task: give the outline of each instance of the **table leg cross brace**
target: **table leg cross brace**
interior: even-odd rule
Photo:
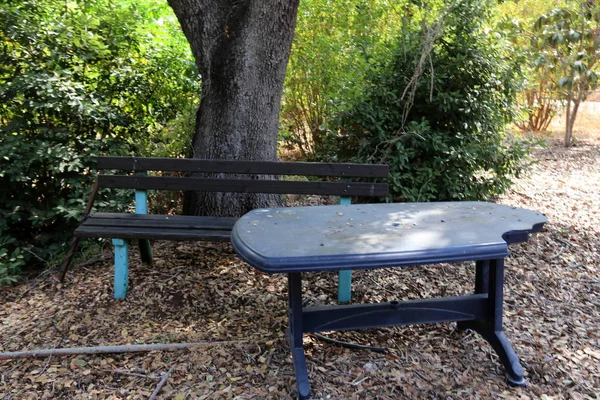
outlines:
[[[383,303],[314,307],[302,307],[301,273],[288,273],[289,327],[287,333],[288,342],[291,349],[295,370],[299,399],[306,399],[310,398],[310,387],[302,339],[303,333],[336,330],[350,330],[423,323],[457,321],[459,330],[470,329],[479,333],[492,347],[497,354],[506,371],[508,383],[514,386],[524,386],[523,370],[513,349],[502,330],[503,274],[504,267],[503,258],[476,262],[475,294],[463,296],[404,301],[395,301]]]

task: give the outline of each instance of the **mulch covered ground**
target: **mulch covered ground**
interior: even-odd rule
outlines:
[[[228,244],[159,242],[154,245],[155,264],[151,267],[141,264],[135,254],[131,258],[130,291],[125,301],[112,299],[112,268],[110,247],[99,261],[84,263],[73,269],[64,285],[57,285],[47,274],[0,293],[0,351],[108,345],[192,342],[215,342],[185,351],[70,356],[0,361],[0,399],[148,399],[168,370],[172,370],[157,399],[284,399],[296,396],[292,364],[284,337],[286,322],[286,284],[284,276],[269,276],[256,271],[239,260]],[[600,399],[600,141],[593,140],[568,149],[553,145],[536,153],[538,161],[528,178],[520,180],[512,192],[498,201],[543,212],[550,219],[543,232],[532,236],[528,243],[513,246],[507,265],[505,289],[505,329],[525,369],[529,387],[513,390],[505,385],[503,370],[490,346],[475,334],[456,333],[452,323],[327,334],[334,339],[386,348],[385,354],[339,347],[305,335],[305,344],[314,399],[458,399],[491,398]],[[354,272],[353,300],[357,302],[378,301],[470,293],[474,272],[472,266],[465,264]],[[330,274],[312,274],[304,290],[312,305],[334,303],[336,294],[336,279]]]

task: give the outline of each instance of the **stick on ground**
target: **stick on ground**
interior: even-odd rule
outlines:
[[[32,358],[52,356],[77,355],[82,354],[126,353],[135,352],[164,351],[169,351],[190,348],[198,346],[202,346],[230,344],[246,342],[249,340],[233,340],[232,341],[204,342],[161,344],[132,345],[112,346],[82,347],[51,349],[42,349],[26,351],[0,353],[0,360],[14,359],[19,358]]]
[[[164,374],[161,380],[158,384],[156,388],[149,398],[148,400],[154,400],[162,387],[165,383],[172,372],[173,371],[173,367],[171,367],[168,372]]]

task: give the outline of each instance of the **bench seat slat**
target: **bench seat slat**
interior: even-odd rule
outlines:
[[[117,169],[135,171],[162,171],[185,172],[225,173],[242,174],[294,175],[345,177],[387,178],[389,168],[386,164],[329,163],[289,162],[245,161],[190,159],[122,157],[113,156],[100,156],[96,167],[100,169]]]
[[[81,225],[76,229],[74,233],[76,237],[89,238],[109,238],[132,239],[178,240],[203,241],[222,241],[227,242],[230,240],[231,230],[211,230],[189,229],[169,229],[150,227],[127,227],[99,226]]]
[[[129,176],[113,175],[98,175],[98,182],[100,187],[145,190],[178,190],[220,192],[259,193],[329,195],[354,196],[386,196],[388,192],[388,185],[384,183],[344,182],[322,182],[267,180],[241,179],[219,179],[184,177]]]
[[[171,229],[193,229],[216,230],[231,230],[238,218],[220,217],[216,217],[168,215],[148,215],[132,214],[128,213],[124,214],[114,213],[94,213],[82,224],[86,226],[103,226],[126,227],[145,227],[150,226],[158,228]]]

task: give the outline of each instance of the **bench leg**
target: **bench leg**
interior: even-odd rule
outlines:
[[[147,191],[137,190],[135,192],[135,214],[148,214],[148,200]],[[137,241],[140,252],[141,261],[147,264],[152,264],[152,252],[149,240],[145,239],[141,239]],[[135,175],[140,175],[144,176],[147,174],[144,172],[140,172]]]
[[[301,273],[290,273],[288,276],[288,289],[289,323],[286,335],[291,351],[293,360],[299,399],[305,400],[310,398],[310,387],[303,344],[302,301]]]
[[[128,241],[121,239],[111,239],[114,246],[115,255],[114,266],[114,295],[115,299],[120,299],[125,297],[127,293],[128,283]]]
[[[352,270],[343,270],[338,272],[338,303],[346,303],[350,302],[351,298]]]
[[[351,298],[352,270],[343,270],[338,272],[338,303],[342,304],[350,302]],[[340,199],[340,205],[351,205],[351,197],[341,196]],[[349,181],[349,179],[342,179],[342,181]]]
[[[146,239],[142,239],[138,240],[138,245],[140,253],[141,261],[147,264],[152,264],[153,261],[151,245],[150,246],[150,241]]]
[[[487,293],[489,302],[488,317],[482,320],[464,321],[458,323],[458,328],[463,330],[470,329],[480,334],[492,347],[497,354],[506,371],[508,385],[525,387],[524,371],[514,350],[502,330],[503,283],[504,269],[504,259],[497,259],[486,262],[477,262],[476,289],[477,293]]]

